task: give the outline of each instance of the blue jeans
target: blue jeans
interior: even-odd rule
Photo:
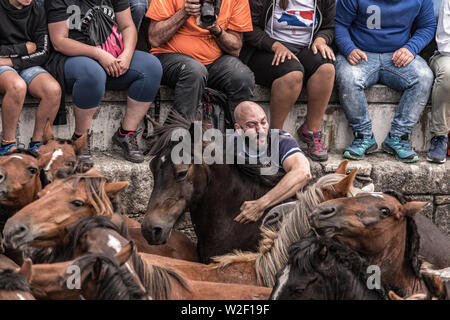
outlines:
[[[128,96],[133,99],[140,102],[153,102],[159,88],[162,75],[162,68],[158,59],[154,56],[148,53],[141,51],[135,51],[128,71],[123,75],[117,78],[108,76],[102,66],[96,61],[90,58],[83,56],[71,57],[66,60],[64,68],[65,78],[67,89],[72,90],[72,95],[74,104],[81,109],[90,109],[98,106],[104,95],[105,89],[116,90],[121,90],[128,89]]]
[[[147,11],[148,7],[148,1],[146,0],[129,0],[132,18],[137,29],[139,31],[142,21]]]
[[[36,66],[27,68],[22,70],[15,70],[14,68],[7,66],[0,66],[0,74],[1,74],[6,71],[12,71],[18,73],[21,78],[26,82],[27,86],[29,86],[32,80],[37,76],[42,73],[48,73],[47,71],[40,66]]]
[[[433,74],[424,59],[417,55],[413,61],[405,67],[397,68],[392,61],[392,53],[374,53],[366,52],[368,62],[363,61],[357,65],[353,66],[347,61],[345,57],[339,54],[336,60],[336,81],[341,105],[344,111],[350,126],[354,133],[359,133],[370,136],[372,132],[372,125],[364,92],[365,89],[377,83],[381,83],[403,93],[394,118],[391,124],[390,132],[392,136],[400,136],[411,133],[428,101],[434,78]]]

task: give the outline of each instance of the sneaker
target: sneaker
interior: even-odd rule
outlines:
[[[35,152],[37,151],[37,149],[43,144],[40,142],[33,142],[31,140],[28,146],[28,150]]]
[[[298,130],[299,137],[303,142],[307,144],[308,148],[307,154],[312,160],[317,161],[324,161],[328,160],[328,155],[326,150],[323,145],[323,134],[320,130],[314,131],[311,133],[306,129],[304,123]]]
[[[0,156],[4,156],[7,153],[14,150],[11,150],[11,148],[17,147],[17,143],[15,142],[7,144],[6,145],[0,144]]]
[[[364,154],[370,154],[376,151],[378,148],[374,135],[369,136],[365,136],[359,133],[355,133],[355,137],[351,145],[345,149],[343,157],[352,160],[359,160],[363,159]]]
[[[94,166],[94,163],[91,151],[91,132],[88,132],[88,135],[85,148],[77,157],[77,163],[76,172],[84,173],[90,169]],[[71,139],[74,143],[79,137],[76,137],[74,133]]]
[[[139,149],[136,138],[137,134],[140,133],[140,130],[135,132],[135,131],[130,132],[127,134],[122,134],[120,127],[116,132],[113,137],[113,142],[120,147],[121,147],[124,152],[124,157],[129,161],[136,163],[140,163],[144,161],[144,155]]]
[[[446,162],[446,158],[448,145],[448,140],[447,136],[434,136],[431,140],[431,145],[429,150],[427,154],[427,161],[431,162],[440,163],[444,163]]]
[[[392,155],[395,155],[396,159],[402,162],[409,163],[418,162],[419,158],[416,152],[412,148],[409,141],[409,136],[410,135],[406,134],[400,137],[396,136],[393,136],[389,133],[382,145],[382,150]]]

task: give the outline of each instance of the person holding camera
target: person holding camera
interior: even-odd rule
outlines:
[[[152,47],[151,53],[158,57],[163,67],[163,74],[162,83],[175,89],[174,109],[185,117],[192,117],[200,103],[203,91],[206,86],[220,90],[227,95],[231,108],[234,109],[239,103],[250,99],[254,86],[254,77],[252,71],[239,60],[238,56],[242,46],[243,38],[243,33],[253,30],[249,5],[247,0],[231,0],[227,1],[205,0],[194,2],[194,0],[152,0],[146,16],[151,19],[149,30],[149,41]]]

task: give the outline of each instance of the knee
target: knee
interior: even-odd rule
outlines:
[[[444,68],[438,72],[436,74],[434,85],[435,89],[437,87],[444,90],[450,94],[450,64],[448,67]]]
[[[337,65],[335,71],[336,83],[340,91],[351,91],[356,88],[361,89],[365,88],[364,84],[363,75],[357,67],[349,65],[347,66],[341,66]]]
[[[142,53],[139,57],[137,58],[141,60],[141,62],[138,68],[139,72],[143,73],[145,78],[151,78],[159,82],[161,81],[163,70],[160,61],[154,56],[148,53],[142,52]],[[136,52],[137,55],[137,53],[141,53],[141,52]]]
[[[279,78],[275,80],[272,86],[273,89],[274,86],[282,86],[286,88],[290,88],[294,90],[301,90],[303,83],[303,73],[300,71],[292,71]]]
[[[58,82],[54,81],[47,84],[39,95],[38,97],[43,100],[50,101],[58,108],[59,104],[61,97],[62,93],[61,88]]]
[[[316,71],[314,74],[315,75],[322,81],[334,81],[335,75],[335,69],[334,65],[330,63],[325,63],[327,64],[322,64]]]
[[[18,100],[24,100],[26,96],[27,92],[27,84],[22,78],[18,77],[17,78],[9,82],[6,88],[6,94],[11,95],[11,97],[13,97]]]
[[[187,62],[183,62],[180,66],[181,69],[180,76],[179,80],[181,81],[185,80],[186,81],[198,83],[198,82],[202,83],[206,85],[207,80],[208,76],[208,72],[206,68],[202,63],[195,60],[194,60]]]
[[[255,80],[253,72],[247,67],[247,66],[243,65],[232,70],[232,71],[229,77],[230,89],[235,91],[246,90],[253,90],[253,89],[255,85]]]

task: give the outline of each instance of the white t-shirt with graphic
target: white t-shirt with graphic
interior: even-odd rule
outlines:
[[[276,40],[282,41],[302,46],[308,46],[311,39],[313,24],[317,26],[317,13],[315,16],[314,4],[314,0],[290,0],[286,10],[281,9],[279,5],[279,0],[276,0],[276,4],[273,13],[266,26],[265,31],[270,37]]]

